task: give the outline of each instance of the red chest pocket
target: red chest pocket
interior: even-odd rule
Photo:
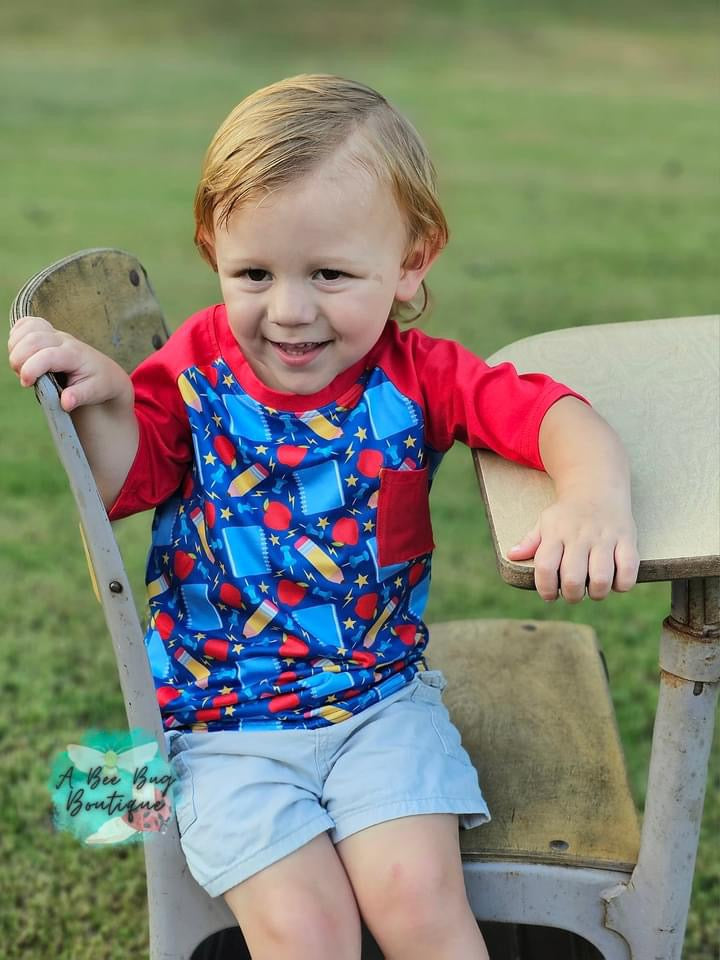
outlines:
[[[396,470],[383,468],[380,472],[380,487],[378,501],[377,527],[378,561],[381,566],[388,566],[406,561],[412,558],[432,551],[434,547],[429,505],[429,472],[427,467],[415,470]]]

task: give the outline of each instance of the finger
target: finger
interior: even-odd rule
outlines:
[[[51,372],[69,372],[77,366],[66,344],[60,343],[40,347],[18,365],[17,373],[23,386],[29,386],[35,383],[41,375]]]
[[[47,320],[39,317],[27,315],[17,320],[11,328],[8,339],[8,351],[10,352],[19,340],[34,330],[42,330],[53,329]]]
[[[598,601],[604,599],[610,591],[615,571],[614,550],[614,545],[608,542],[598,542],[591,548],[588,565],[588,583],[587,588],[588,596],[593,600]]]
[[[535,555],[535,583],[538,594],[547,602],[551,602],[557,599],[559,582],[558,573],[562,562],[564,549],[563,541],[543,539]]]
[[[98,393],[97,383],[97,379],[89,377],[77,381],[71,384],[62,391],[60,397],[60,405],[68,414],[80,406],[95,404],[106,398]]]
[[[35,329],[31,328],[26,331],[24,335],[15,342],[9,351],[9,363],[13,370],[19,375],[21,368],[32,355],[43,349],[60,346],[63,342],[63,336],[51,328]]]
[[[83,405],[82,392],[78,392],[77,388],[75,387],[69,389],[64,389],[60,395],[60,407],[68,414],[78,407]]]
[[[589,555],[589,544],[581,541],[577,541],[570,545],[565,544],[560,570],[560,589],[563,599],[570,604],[581,602],[585,594],[588,573]]]
[[[516,559],[526,559],[534,556],[541,541],[540,532],[540,526],[539,521],[531,531],[530,531],[515,545],[508,550],[507,554],[508,558]]]
[[[615,548],[614,554],[615,564],[615,577],[611,589],[616,592],[628,592],[637,582],[640,558],[636,544],[633,539],[627,538],[619,541]]]

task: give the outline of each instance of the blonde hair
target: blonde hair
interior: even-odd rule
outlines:
[[[408,236],[407,254],[421,241],[430,253],[441,250],[448,241],[448,225],[437,198],[435,169],[415,128],[381,94],[362,84],[325,74],[304,74],[282,80],[251,93],[235,107],[219,127],[207,151],[195,197],[195,243],[204,259],[216,270],[212,247],[216,210],[218,226],[225,225],[234,210],[310,173],[343,147],[349,161],[390,186],[398,207],[405,217]],[[424,301],[416,316],[404,319],[408,322],[422,315],[428,303],[428,290],[422,282]],[[402,305],[395,301],[390,316],[399,316]]]

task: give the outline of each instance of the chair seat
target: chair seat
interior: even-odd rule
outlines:
[[[493,819],[487,825],[461,832],[463,860],[504,860],[632,870],[639,850],[639,825],[629,786],[606,675],[594,632],[590,627],[571,623],[519,620],[486,620],[432,624],[428,666],[442,670],[449,682],[443,698],[475,766]]]

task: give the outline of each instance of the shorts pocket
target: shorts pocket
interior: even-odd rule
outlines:
[[[415,675],[414,681],[416,685],[410,699],[414,701],[418,700],[422,700],[433,703],[442,703],[442,693],[447,685],[447,681],[442,672],[438,670],[427,670],[423,671],[418,671]]]
[[[435,546],[433,538],[429,504],[429,471],[426,467],[415,470],[398,470],[383,468],[380,472],[380,486],[378,500],[377,528],[378,562],[383,567],[401,563],[432,551]]]
[[[197,812],[195,800],[195,794],[192,771],[180,752],[170,762],[172,773],[177,779],[172,786],[172,795],[175,813],[177,820],[180,837],[193,825],[197,818]]]
[[[414,679],[415,688],[412,692],[410,700],[429,712],[434,730],[445,754],[456,759],[468,758],[462,747],[460,734],[452,722],[448,711],[442,699],[442,693],[447,685],[447,681],[442,671],[436,670],[418,671]]]

